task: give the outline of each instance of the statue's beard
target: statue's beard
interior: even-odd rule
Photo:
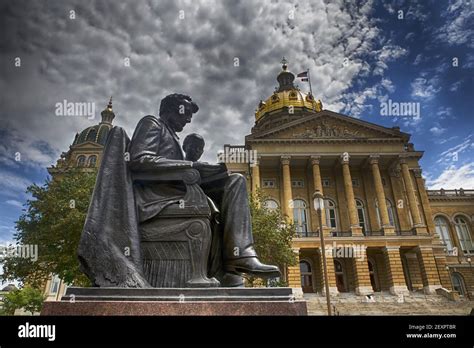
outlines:
[[[180,122],[172,121],[170,122],[169,120],[169,124],[171,127],[175,132],[179,132],[183,131],[184,127],[187,124],[181,124]]]

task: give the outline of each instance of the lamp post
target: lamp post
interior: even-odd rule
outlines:
[[[323,265],[323,270],[325,286],[326,298],[328,314],[330,316],[332,315],[331,302],[330,298],[329,289],[327,269],[327,265],[325,252],[325,248],[324,235],[322,227],[322,209],[324,209],[324,201],[322,193],[318,189],[313,196],[314,202],[314,206],[318,216],[319,227],[319,231],[321,243],[321,250]]]
[[[469,264],[470,272],[472,267],[472,262],[471,257],[467,257],[466,261],[469,263]],[[470,300],[472,299],[472,295],[471,294],[468,290],[467,288],[466,290],[467,296]]]

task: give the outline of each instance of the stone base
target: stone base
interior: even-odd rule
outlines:
[[[438,284],[439,285],[434,285],[424,286],[423,289],[424,293],[427,294],[432,294],[436,293],[436,290],[440,288],[442,288],[442,286]]]
[[[329,292],[330,296],[335,296],[339,295],[339,292],[337,287],[329,287]],[[326,294],[325,287],[324,286],[321,293],[324,297]]]
[[[396,235],[395,228],[392,226],[383,226],[382,229],[385,236],[389,236],[393,235],[394,236]]]
[[[375,293],[374,292],[373,288],[370,286],[359,286],[361,287],[356,287],[355,291],[357,295],[361,295],[363,296],[371,294]]]
[[[400,286],[394,286],[390,287],[390,293],[393,295],[407,295],[410,293],[407,287],[402,285],[398,285]]]
[[[415,231],[416,235],[428,235],[428,231],[426,227],[427,226],[416,226],[412,229]]]
[[[181,288],[126,289],[122,288],[68,288],[61,301],[45,302],[40,315],[90,315],[94,316],[121,315],[156,315],[199,316],[218,315],[229,316],[252,315],[307,315],[306,300],[296,300],[290,288],[203,288],[199,289]]]

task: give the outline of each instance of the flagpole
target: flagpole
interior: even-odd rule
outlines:
[[[312,107],[313,111],[315,111],[314,106],[314,96],[312,92],[312,87],[310,77],[310,71],[308,67],[307,69],[308,77],[308,81],[310,89],[310,93],[313,99],[312,103]]]

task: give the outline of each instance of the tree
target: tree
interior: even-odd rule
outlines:
[[[39,289],[52,272],[56,274],[67,283],[82,286],[90,285],[89,281],[80,270],[77,256],[77,248],[87,213],[96,178],[96,171],[86,172],[78,170],[69,170],[59,179],[48,179],[42,187],[34,184],[27,188],[27,193],[31,193],[32,199],[28,200],[24,212],[16,223],[16,230],[15,239],[19,245],[29,245],[38,246],[38,257],[36,261],[19,255],[2,260],[4,272],[2,276],[4,280],[17,280]]]
[[[14,315],[15,309],[23,309],[33,315],[36,312],[40,312],[42,308],[45,298],[41,290],[27,286],[21,289],[16,289],[10,292],[4,296],[3,303],[3,314],[8,315]]]
[[[280,209],[268,209],[262,204],[268,197],[264,195],[261,191],[258,191],[256,197],[250,196],[250,205],[252,220],[252,228],[254,240],[254,246],[262,262],[279,266],[280,270],[286,269],[286,267],[295,265],[297,260],[295,254],[292,249],[292,239],[295,234],[295,230],[294,225],[290,223],[282,213]],[[246,277],[250,286],[254,285],[256,279],[253,277]],[[283,281],[278,285],[284,285]]]

